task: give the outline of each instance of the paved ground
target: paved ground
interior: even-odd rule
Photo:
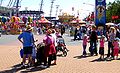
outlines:
[[[83,57],[81,56],[82,52],[82,46],[81,41],[71,41],[71,37],[67,36],[69,35],[64,35],[65,40],[68,48],[69,48],[70,52],[69,50],[67,57],[58,57],[57,64],[58,65],[52,66],[49,68],[45,69],[41,69],[40,67],[28,69],[22,69],[20,68],[20,64],[21,60],[19,54],[20,47],[21,45],[17,39],[17,36],[12,36],[12,35],[10,36],[5,36],[1,38],[0,39],[0,73],[27,73],[31,72],[36,73],[120,73],[120,68],[119,70],[120,66],[120,60],[106,61],[102,61],[96,60],[100,57],[99,56],[95,56],[89,57],[91,56],[85,57]],[[38,40],[39,38],[39,42],[41,41],[44,35],[40,35],[42,36],[35,36]],[[107,52],[107,44],[106,42],[105,53]],[[88,52],[88,49],[87,50]]]

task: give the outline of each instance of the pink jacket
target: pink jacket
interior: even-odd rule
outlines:
[[[104,39],[100,39],[100,47],[104,47],[104,43],[105,43]]]
[[[116,41],[113,42],[114,49],[119,49],[120,47],[119,48],[119,43]]]
[[[87,37],[84,37],[83,40],[83,45],[87,45],[88,40]]]
[[[52,36],[48,35],[44,37],[46,38],[43,39],[43,43],[44,42],[46,46],[45,47],[45,56],[47,57],[52,54],[56,53],[56,50],[54,44],[54,40]]]

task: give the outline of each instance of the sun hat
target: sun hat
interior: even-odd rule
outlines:
[[[92,25],[92,28],[96,28],[96,26],[94,25]]]
[[[31,31],[33,28],[32,29],[31,25],[27,25],[26,28],[27,31]]]
[[[103,36],[102,34],[101,38],[105,38],[104,34]]]
[[[113,27],[111,27],[109,28],[115,30],[115,28]]]
[[[117,37],[113,40],[118,41],[119,41],[119,37],[118,39]]]
[[[50,30],[49,28],[46,32],[47,34],[51,34],[52,32],[51,28]]]

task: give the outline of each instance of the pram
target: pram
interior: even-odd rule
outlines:
[[[60,52],[64,53],[62,54],[64,57],[67,56],[67,51],[68,51],[65,44],[64,39],[63,40],[62,36],[58,36],[57,41],[57,45],[56,49],[57,53]]]
[[[36,59],[37,59],[36,65],[41,65],[42,63],[43,61],[44,63],[44,55],[45,57],[44,52],[45,45],[42,41],[42,43],[39,43],[37,46],[37,47]]]

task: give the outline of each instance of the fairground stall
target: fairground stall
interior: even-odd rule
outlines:
[[[38,19],[38,27],[41,27],[43,32],[44,34],[46,30],[51,27],[52,23],[49,21],[48,21],[43,15],[39,21]]]

